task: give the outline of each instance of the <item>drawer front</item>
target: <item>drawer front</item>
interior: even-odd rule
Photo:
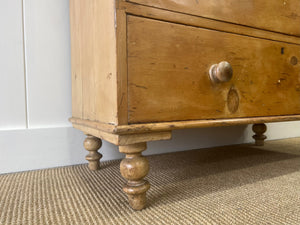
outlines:
[[[300,1],[298,0],[237,0],[179,0],[127,0],[131,2],[155,7],[199,16],[209,18],[245,25],[259,28],[293,35],[300,36]]]
[[[128,113],[129,123],[206,119],[251,117],[262,116],[300,114],[300,45],[272,41],[195,27],[165,22],[132,16],[128,16],[127,39],[128,63]],[[225,60],[231,64],[234,74],[229,82],[213,83],[209,76],[209,69],[212,65]]]

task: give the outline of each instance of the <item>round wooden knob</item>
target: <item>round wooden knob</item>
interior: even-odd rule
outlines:
[[[216,64],[212,65],[209,71],[210,78],[212,82],[216,83],[225,82],[229,81],[232,77],[233,73],[232,67],[231,67],[230,63],[226,62],[227,61],[223,61],[218,64]]]

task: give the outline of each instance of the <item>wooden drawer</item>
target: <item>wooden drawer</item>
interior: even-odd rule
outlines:
[[[210,1],[204,0],[165,0],[161,1],[153,0],[127,0],[131,2],[149,6],[185,13],[218,20],[226,21],[232,23],[240,24],[283,33],[300,36],[300,0],[273,0],[269,1],[263,0],[208,0]]]
[[[300,45],[274,41],[240,35],[160,21],[132,16],[128,16],[127,35],[128,63],[128,113],[129,123],[153,122],[206,119],[235,118],[280,115],[291,115],[300,113],[300,55]],[[209,66],[222,61],[226,61],[230,63],[233,69],[233,77],[229,82],[221,83],[212,83],[209,77]]]

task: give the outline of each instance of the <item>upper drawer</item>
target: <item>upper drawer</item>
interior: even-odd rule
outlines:
[[[189,26],[132,16],[128,16],[127,38],[128,66],[128,107],[129,123],[207,119],[235,118],[248,117],[286,115],[300,114],[300,45],[285,43]],[[212,83],[209,76],[209,70],[212,65],[225,60],[231,64],[233,71],[233,76],[230,81],[222,83]]]
[[[294,35],[300,36],[300,1],[298,0],[237,0],[179,0],[127,0],[130,2],[141,4],[174,11],[220,20],[268,30]]]

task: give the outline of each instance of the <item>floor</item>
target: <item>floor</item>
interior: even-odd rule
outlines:
[[[152,186],[148,193],[148,207],[142,211],[136,212],[128,207],[126,197],[121,190],[124,181],[119,172],[119,161],[102,162],[100,171],[89,171],[86,164],[67,167],[0,175],[0,225],[33,224],[136,224],[269,224],[300,224],[300,138],[294,138],[267,142],[264,147],[256,147],[251,144],[196,150],[152,156],[148,157],[151,166],[151,170],[147,178]]]

